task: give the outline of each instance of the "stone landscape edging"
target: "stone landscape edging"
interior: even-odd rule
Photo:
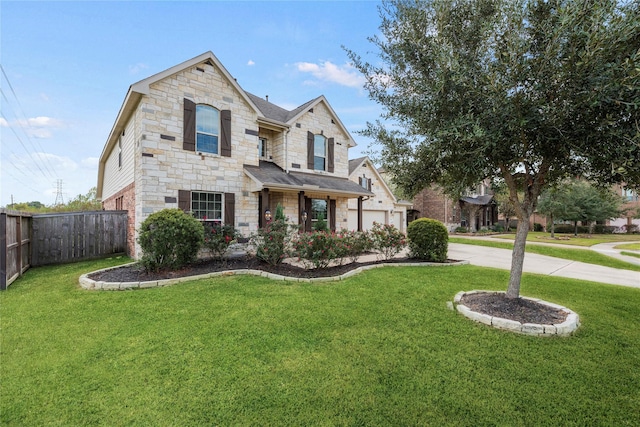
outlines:
[[[88,277],[90,275],[129,265],[135,264],[135,262],[118,266],[110,267],[81,275],[79,279],[80,286],[84,289],[89,290],[119,290],[140,289],[169,286],[175,284],[188,281],[205,279],[222,276],[245,275],[251,275],[265,277],[273,280],[293,282],[316,283],[341,281],[367,270],[389,266],[400,267],[439,267],[456,266],[469,264],[469,261],[463,260],[450,263],[435,263],[427,262],[405,263],[385,263],[365,265],[352,270],[338,276],[311,278],[303,278],[284,276],[259,270],[247,269],[229,270],[176,278],[134,282],[114,282],[96,281]]]
[[[524,323],[508,319],[501,318],[477,312],[472,310],[460,302],[465,295],[480,293],[499,294],[504,294],[504,291],[473,290],[474,291],[461,291],[456,294],[453,302],[456,307],[457,311],[466,317],[477,322],[499,329],[528,335],[541,336],[570,336],[580,325],[579,317],[577,313],[563,306],[535,298],[525,297],[520,298],[528,300],[560,310],[568,314],[564,322],[550,325],[546,324]]]

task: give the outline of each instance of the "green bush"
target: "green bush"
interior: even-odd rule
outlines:
[[[427,218],[420,218],[410,223],[407,229],[407,236],[409,241],[410,257],[435,262],[443,262],[447,260],[448,242],[448,232],[445,226],[440,222],[436,220]]]
[[[538,223],[534,223],[533,231],[536,232],[543,232],[544,230],[544,228],[542,224]]]
[[[500,224],[495,224],[492,228],[493,231],[496,232],[502,232],[504,231],[504,227]]]
[[[204,240],[204,229],[200,221],[179,209],[165,209],[152,214],[143,221],[140,227],[138,241],[143,252],[140,262],[147,270],[170,269],[179,269],[195,260]]]
[[[289,237],[289,225],[286,220],[282,206],[279,203],[276,209],[275,218],[264,226],[258,230],[257,234],[252,237],[252,241],[256,247],[256,257],[261,260],[271,265],[279,265],[287,256],[287,249]]]
[[[400,252],[406,245],[406,240],[405,235],[398,230],[395,226],[391,225],[374,222],[370,232],[372,243],[372,248],[378,252],[383,259],[387,260],[392,258]]]
[[[370,234],[365,231],[355,231],[341,230],[342,244],[346,253],[346,256],[352,263],[357,261],[358,257],[372,249],[373,243]]]
[[[316,231],[329,231],[329,229],[327,223],[325,219],[324,214],[320,213],[319,212],[317,220],[313,225],[313,230]]]
[[[325,231],[316,231],[308,233],[301,233],[294,237],[292,245],[293,247],[293,255],[298,257],[298,260],[304,264],[305,268],[326,268],[332,260],[336,259],[341,251],[337,236],[333,233],[329,233]]]
[[[467,233],[468,231],[469,230],[465,227],[460,226],[455,229],[456,234],[457,233]]]
[[[240,236],[234,227],[230,225],[223,224],[216,222],[204,222],[204,247],[209,250],[214,259],[223,259],[230,245]]]

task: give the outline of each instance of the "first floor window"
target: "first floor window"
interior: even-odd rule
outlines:
[[[327,200],[321,199],[312,199],[312,207],[311,218],[313,222],[317,221],[320,217],[326,220],[327,218]]]
[[[196,192],[191,192],[191,211],[195,218],[200,220],[222,222],[223,202],[222,193]]]
[[[327,149],[326,138],[322,135],[314,135],[314,170],[326,170],[326,147]]]
[[[208,105],[196,105],[196,151],[218,154],[219,152],[219,144],[218,144],[220,124],[220,115],[218,110]]]

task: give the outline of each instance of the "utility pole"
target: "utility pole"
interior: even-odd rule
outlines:
[[[56,206],[64,204],[62,189],[63,180],[58,178],[57,183],[57,191],[56,198],[54,204]]]

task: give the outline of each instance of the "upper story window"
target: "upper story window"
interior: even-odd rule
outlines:
[[[191,211],[194,217],[200,220],[220,222],[222,221],[223,204],[222,193],[196,192],[191,192]]]
[[[259,140],[258,149],[258,153],[260,158],[266,158],[267,156],[267,140],[268,139],[260,137]]]
[[[322,135],[314,135],[314,170],[326,170],[326,165],[327,149],[326,138]]]
[[[216,109],[207,105],[196,105],[196,151],[218,154],[219,149],[220,112]]]

